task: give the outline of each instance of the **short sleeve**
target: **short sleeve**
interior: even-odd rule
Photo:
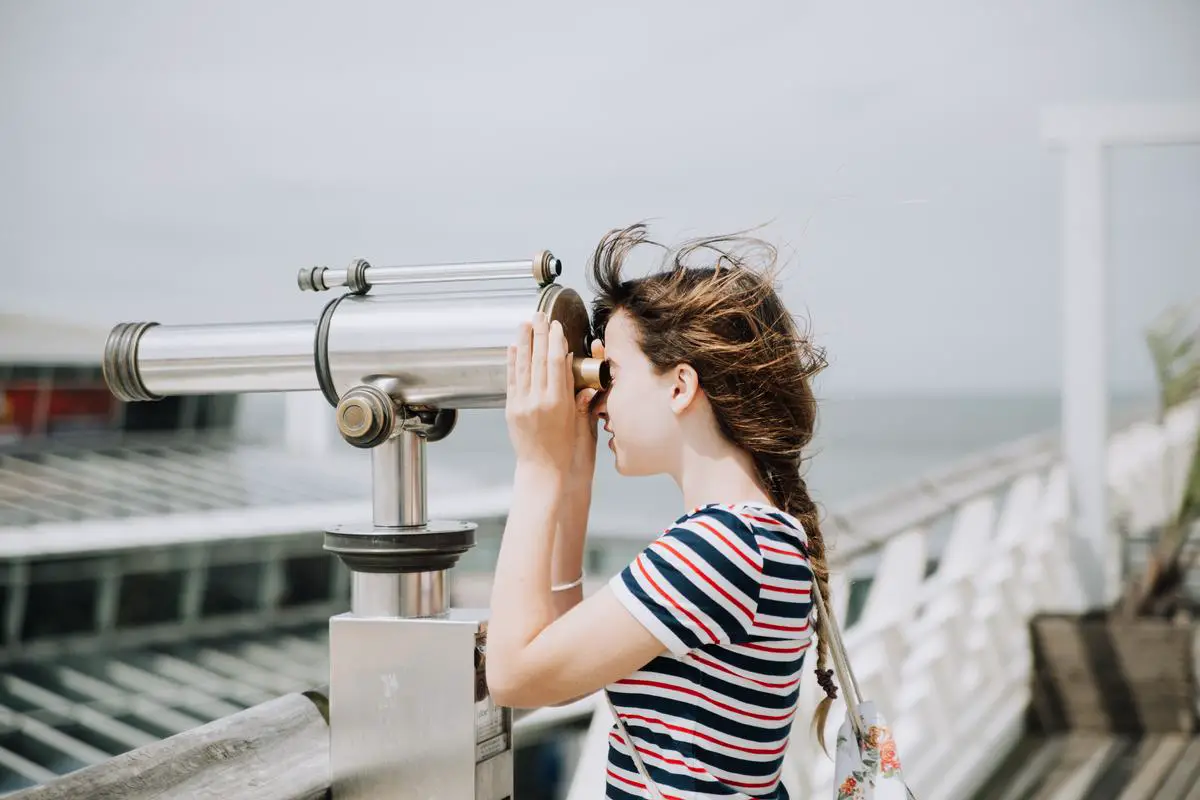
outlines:
[[[633,562],[611,579],[609,585],[621,603],[676,656],[705,645],[747,642],[756,617],[762,574],[763,562],[753,530],[733,512],[718,508],[705,508],[680,521],[646,548]]]

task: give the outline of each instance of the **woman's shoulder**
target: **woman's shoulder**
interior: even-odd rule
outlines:
[[[765,542],[798,548],[802,553],[807,543],[807,537],[802,523],[792,515],[773,505],[756,501],[743,501],[735,503],[711,503],[699,506],[676,519],[675,525],[686,527],[716,523],[744,538],[749,537],[759,543]]]

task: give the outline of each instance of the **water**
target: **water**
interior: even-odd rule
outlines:
[[[835,508],[865,494],[916,477],[946,463],[1025,436],[1058,429],[1060,410],[1057,394],[1024,395],[852,396],[825,399],[821,403],[819,427],[805,474],[814,499],[825,508]],[[429,445],[429,460],[449,469],[430,475],[430,492],[452,494],[459,476],[490,485],[510,482],[514,458],[500,411],[470,411],[461,413],[458,427],[447,440]],[[625,479],[612,468],[612,454],[600,440],[592,518],[593,529],[656,532],[685,510],[675,484],[664,476]],[[1112,397],[1113,417],[1148,406],[1151,397],[1126,395]]]

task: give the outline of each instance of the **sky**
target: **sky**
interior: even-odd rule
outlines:
[[[313,318],[328,297],[297,292],[297,268],[364,258],[379,264],[512,259],[549,247],[565,261],[565,283],[588,293],[582,269],[604,231],[644,220],[659,241],[755,227],[787,258],[782,296],[829,353],[825,393],[1056,391],[1060,383],[1060,159],[1039,135],[1042,111],[1056,105],[1200,100],[1200,4],[1187,0],[1009,3],[970,1],[567,4],[538,0],[496,4],[256,2],[0,2],[0,310],[69,319],[103,330],[125,319],[181,323]],[[1110,158],[1110,380],[1118,389],[1143,389],[1153,382],[1140,331],[1166,304],[1200,294],[1200,145],[1118,150]]]

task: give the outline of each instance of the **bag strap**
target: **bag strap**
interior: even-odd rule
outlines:
[[[812,590],[818,610],[825,620],[830,649],[830,655],[834,662],[834,668],[844,693],[852,726],[860,741],[866,739],[866,732],[863,728],[864,721],[860,715],[858,707],[865,700],[851,668],[839,627],[823,597],[814,575]],[[907,800],[916,800],[915,794],[901,777],[901,784],[904,788]]]
[[[605,689],[604,693],[612,714],[638,771],[646,785],[652,800],[664,800],[663,796],[649,775],[640,754],[616,708],[608,691]]]
[[[838,680],[842,687],[848,709],[850,713],[851,723],[860,738],[865,737],[866,733],[862,727],[863,722],[860,716],[858,706],[865,700],[851,668],[839,627],[831,609],[825,601],[815,576],[812,582],[812,592],[817,606],[818,614],[824,619],[830,653]]]

